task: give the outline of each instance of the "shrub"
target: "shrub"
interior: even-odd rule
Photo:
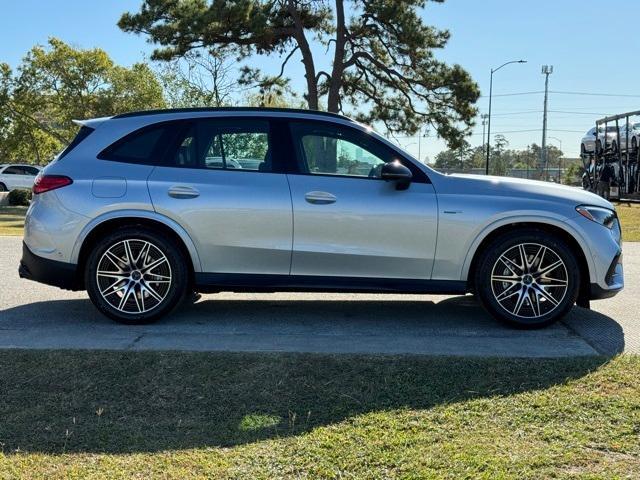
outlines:
[[[29,206],[30,202],[32,198],[32,191],[27,189],[12,189],[8,195],[8,199],[9,205],[14,206]]]

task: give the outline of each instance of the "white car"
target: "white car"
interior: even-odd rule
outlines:
[[[596,139],[596,129],[595,127],[589,130],[581,140],[581,154],[591,153],[596,151],[600,152],[602,150],[602,146],[604,142],[604,127],[601,125],[598,129],[598,134]],[[606,126],[606,141],[607,147],[612,147],[617,137],[616,130],[616,126]],[[622,136],[622,129],[621,131],[621,138]]]
[[[32,165],[14,164],[8,164],[6,165],[0,165],[0,191],[9,191],[18,188],[24,188],[29,189],[33,186],[35,178],[40,172],[40,167]]]
[[[640,122],[636,122],[634,123],[629,123],[629,137],[628,142],[630,149],[630,151],[635,152],[640,144]],[[626,151],[627,145],[627,136],[626,123],[620,127],[620,143],[621,151]]]

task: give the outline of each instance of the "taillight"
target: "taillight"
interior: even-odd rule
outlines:
[[[72,179],[66,176],[54,175],[38,175],[35,180],[32,190],[34,194],[38,194],[42,193],[63,187],[69,185],[73,183]]]

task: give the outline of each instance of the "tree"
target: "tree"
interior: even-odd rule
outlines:
[[[389,132],[413,134],[426,123],[431,125],[455,149],[473,124],[479,90],[466,71],[458,65],[449,66],[436,58],[435,51],[444,48],[450,36],[448,32],[424,24],[419,13],[429,0],[333,0],[333,6],[326,0],[246,0],[231,2],[220,0],[145,0],[138,13],[124,13],[118,24],[125,31],[148,35],[151,42],[161,46],[153,52],[153,59],[173,60],[200,48],[229,52],[242,61],[253,55],[279,55],[282,60],[278,75],[267,75],[258,68],[244,66],[241,79],[243,84],[258,84],[262,89],[281,88],[288,82],[284,75],[287,63],[298,54],[305,71],[306,91],[304,96],[309,109],[320,109],[323,100],[328,111],[349,113],[368,123],[382,122]],[[309,39],[314,38],[334,52],[330,70],[319,70]]]
[[[131,110],[155,108],[164,106],[161,87],[152,71],[144,64],[134,64],[130,69],[115,65],[105,52],[99,49],[83,50],[74,48],[55,38],[50,38],[47,48],[36,46],[25,56],[15,75],[6,64],[0,67],[0,142],[5,160],[11,160],[44,163],[72,139],[77,128],[71,120],[111,115]]]
[[[167,105],[172,108],[199,107],[219,107],[232,105],[232,95],[240,89],[237,82],[231,75],[233,64],[229,56],[222,52],[208,51],[210,52],[190,51],[182,57],[165,63],[158,71],[158,79],[162,85]]]

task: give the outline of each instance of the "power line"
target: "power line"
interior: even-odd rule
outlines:
[[[594,96],[617,97],[640,98],[640,95],[632,94],[622,94],[602,93],[584,92],[562,91],[549,91],[549,93],[569,95],[575,95]]]

